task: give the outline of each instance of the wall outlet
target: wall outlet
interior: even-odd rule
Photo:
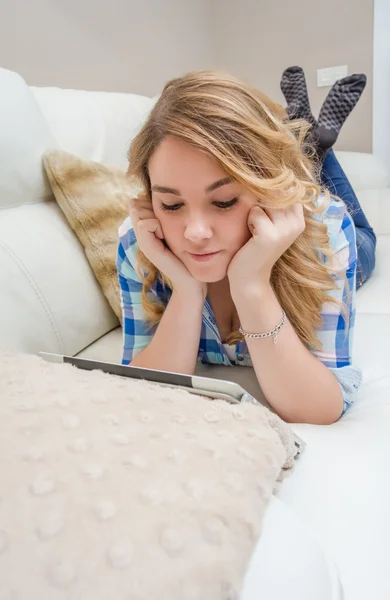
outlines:
[[[321,87],[332,86],[336,81],[345,77],[348,75],[348,65],[341,65],[343,66],[330,67],[317,70],[317,87]]]

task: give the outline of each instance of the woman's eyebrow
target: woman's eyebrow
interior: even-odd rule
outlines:
[[[218,188],[228,184],[232,182],[232,180],[229,176],[216,181],[205,188],[205,192],[208,193]],[[181,196],[180,191],[174,188],[172,188],[155,184],[151,187],[152,191],[156,191],[162,193],[167,193],[179,196]]]
[[[226,177],[219,180],[208,186],[205,190],[206,193],[213,191],[218,188],[228,184],[232,182],[232,180],[230,177]]]

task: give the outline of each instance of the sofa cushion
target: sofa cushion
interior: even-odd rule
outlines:
[[[0,541],[0,591],[2,597],[46,600],[61,596],[86,600],[109,598],[189,600],[212,598],[238,598],[249,558],[261,531],[262,522],[272,493],[293,469],[295,449],[290,427],[266,409],[252,404],[233,405],[223,400],[210,400],[182,389],[75,368],[68,364],[50,364],[35,356],[0,353],[0,478],[1,482]]]
[[[295,430],[307,443],[306,450],[298,464],[293,478],[287,479],[280,491],[279,498],[291,506],[305,522],[326,550],[332,554],[338,567],[346,599],[361,600],[372,598],[384,600],[390,597],[389,561],[390,551],[390,521],[389,517],[390,483],[388,476],[388,459],[390,452],[389,424],[390,420],[390,372],[389,365],[382,364],[364,371],[364,384],[359,392],[359,397],[345,416],[332,426],[295,425]],[[374,345],[381,323],[379,318],[376,327],[365,340],[367,347]]]
[[[390,174],[389,170],[383,162],[374,154],[358,152],[336,151],[336,156],[356,192],[361,190],[380,189],[390,188]]]
[[[45,351],[63,354],[75,354],[117,326],[118,320],[104,296],[89,264],[82,247],[55,200],[0,210],[0,348],[4,348],[34,353]]]
[[[99,162],[126,170],[128,165],[127,160],[127,154],[130,142],[141,127],[156,100],[141,95],[131,94],[63,89],[52,87],[31,87],[31,91],[40,107],[60,147],[64,150],[85,159]]]
[[[42,156],[50,147],[56,149],[57,145],[29,87],[18,74],[0,68],[0,93],[2,110],[0,116],[0,348],[36,353],[43,350],[67,354],[75,354],[117,326],[118,320],[110,308],[92,272],[81,246],[55,201],[42,164]]]
[[[16,73],[0,68],[0,97],[1,101],[0,122],[0,208],[30,204],[46,200],[51,198],[51,190],[43,170],[41,156],[46,149],[59,147],[29,87],[22,77]]]
[[[118,245],[118,228],[128,214],[128,204],[131,198],[136,195],[137,189],[131,184],[124,171],[114,168],[108,168],[98,163],[81,159],[66,152],[57,150],[45,154],[43,161],[56,199],[67,219],[83,246],[86,255],[103,292],[119,320],[122,321],[119,283],[115,264]]]

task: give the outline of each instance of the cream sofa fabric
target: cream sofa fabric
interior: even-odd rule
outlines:
[[[299,461],[295,472],[271,501],[264,523],[264,532],[249,562],[243,593],[243,600],[256,600],[261,597],[271,600],[337,600],[343,592],[345,600],[389,600],[388,557],[390,553],[390,484],[386,476],[390,442],[390,361],[388,347],[390,336],[390,223],[389,172],[371,155],[338,152],[338,156],[352,181],[366,213],[378,235],[377,267],[373,276],[358,292],[354,352],[355,363],[363,368],[364,382],[356,403],[341,421],[329,427],[296,424],[294,428],[307,442],[307,449]],[[151,99],[130,95],[28,87],[18,75],[2,70],[0,74],[0,98],[8,97],[6,113],[0,112],[1,128],[8,133],[0,138],[0,339],[0,348],[31,352],[46,351],[86,356],[120,362],[122,337],[118,322],[101,293],[79,244],[53,201],[47,198],[47,184],[39,167],[39,155],[52,144],[82,157],[124,168],[126,146],[154,103]],[[252,371],[238,367],[227,372],[212,368],[207,373],[212,376],[237,379],[253,393],[258,387]],[[6,159],[11,147],[13,157],[23,156],[24,164]],[[23,133],[28,130],[34,138],[28,144]],[[23,119],[35,122],[21,128]]]

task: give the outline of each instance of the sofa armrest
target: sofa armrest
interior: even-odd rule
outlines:
[[[335,152],[337,158],[349,179],[356,192],[365,189],[385,189],[390,187],[390,172],[379,158],[369,153],[339,151]]]
[[[372,154],[367,153],[338,151],[335,155],[339,161],[355,191],[361,206],[370,224],[377,235],[390,235],[390,171],[381,160]]]

